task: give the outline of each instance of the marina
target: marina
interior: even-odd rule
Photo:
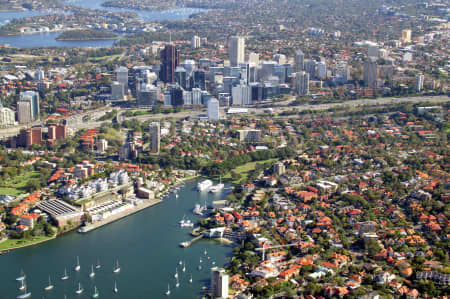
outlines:
[[[198,202],[210,204],[214,200],[223,199],[227,194],[226,188],[220,193],[197,193],[196,188],[197,180],[191,180],[178,190],[179,198],[175,198],[174,192],[168,194],[165,200],[159,204],[94,230],[87,234],[71,232],[48,242],[14,251],[0,257],[0,265],[12,271],[1,271],[0,276],[2,283],[2,294],[7,298],[15,298],[25,292],[17,290],[21,283],[15,279],[25,275],[27,292],[31,292],[33,298],[68,298],[85,298],[92,297],[96,286],[100,298],[150,298],[167,298],[166,293],[170,289],[170,298],[200,298],[205,291],[201,289],[210,278],[210,271],[213,259],[217,265],[223,265],[228,262],[232,252],[232,246],[219,244],[218,242],[206,239],[197,241],[187,248],[180,248],[178,243],[191,239],[190,230],[180,228],[178,222],[185,215],[195,223],[199,217],[192,214],[192,207]],[[43,289],[48,285],[49,276],[54,287],[50,292]],[[80,272],[73,270],[79,255]],[[175,268],[177,269],[179,288],[176,287]],[[120,273],[113,272],[119,260]],[[201,270],[197,270],[200,258],[203,259]],[[93,264],[95,276],[90,279]],[[79,288],[82,293],[77,295]],[[203,254],[206,248],[207,256]]]

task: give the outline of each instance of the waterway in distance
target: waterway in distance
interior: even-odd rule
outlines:
[[[177,222],[185,216],[195,222],[199,217],[192,214],[192,209],[196,203],[210,202],[223,199],[230,191],[226,189],[216,194],[200,193],[195,190],[198,179],[187,182],[180,190],[178,199],[171,193],[162,203],[85,234],[72,232],[45,243],[31,247],[16,250],[4,255],[0,255],[0,299],[14,298],[21,292],[18,291],[19,283],[15,281],[22,268],[25,273],[28,291],[32,292],[32,298],[65,298],[91,298],[95,285],[100,292],[100,298],[131,298],[135,299],[146,298],[201,298],[203,286],[209,286],[210,270],[214,265],[221,266],[227,263],[232,255],[232,246],[220,244],[212,240],[201,240],[186,248],[179,247],[179,243],[193,238],[189,235],[190,228],[180,228]],[[96,263],[99,258],[102,268],[93,270],[97,273],[93,279],[89,277],[91,265]],[[50,291],[45,291],[49,274],[55,287]],[[174,274],[177,267],[180,278],[180,287],[176,288]],[[120,273],[114,275],[113,268],[117,259],[121,267]],[[80,281],[85,291],[80,295],[74,294]],[[74,271],[77,256],[79,256],[81,267],[80,273]],[[178,263],[181,260],[186,262],[186,273],[182,272]],[[70,278],[64,281],[60,280],[66,267]],[[172,294],[168,297],[164,296],[169,283]],[[118,294],[113,293],[114,281],[117,281]],[[192,273],[193,283],[188,282]],[[200,263],[203,269],[197,270]],[[198,263],[201,257],[204,262]],[[203,255],[206,248],[207,255]]]
[[[62,32],[51,32],[45,33],[28,34],[11,36],[0,36],[0,45],[7,45],[20,48],[29,47],[111,47],[115,40],[101,40],[79,41],[57,41],[56,38]],[[176,8],[167,10],[159,11],[133,10],[133,9],[105,7],[101,6],[104,0],[69,0],[64,4],[93,9],[98,9],[110,11],[121,11],[137,13],[140,19],[150,22],[167,20],[172,21],[183,20],[188,18],[193,14],[207,11],[206,9],[194,8]],[[0,12],[0,26],[9,22],[13,19],[27,17],[58,13],[66,13],[62,11],[13,11],[11,12]]]

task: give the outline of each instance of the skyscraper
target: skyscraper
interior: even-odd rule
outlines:
[[[239,64],[244,62],[245,60],[245,40],[243,37],[235,36],[236,37],[231,37],[230,42],[229,52],[230,58],[230,62],[231,66],[239,66]]]
[[[326,79],[327,75],[327,70],[326,63],[324,61],[320,61],[317,68],[317,74],[318,78],[322,80]]]
[[[309,74],[304,71],[302,71],[298,73],[295,73],[295,85],[297,94],[302,95],[307,95],[309,92]]]
[[[38,118],[40,113],[39,104],[39,94],[35,91],[20,92],[20,99],[17,103],[18,118],[20,123],[25,123],[30,122]],[[28,109],[29,113],[25,110]],[[29,103],[28,105],[24,103]]]
[[[423,87],[424,79],[424,75],[422,74],[417,74],[415,77],[415,82],[414,87],[415,91],[419,92],[422,91]]]
[[[151,84],[142,84],[139,89],[137,93],[137,106],[140,107],[147,107],[152,106],[158,103],[158,101],[160,94],[160,88]]]
[[[211,120],[219,120],[220,114],[220,110],[219,101],[215,98],[211,98],[208,102],[207,109],[208,115],[208,119]]]
[[[304,54],[301,50],[297,50],[295,53],[294,60],[294,70],[295,72],[299,72],[304,70]]]
[[[192,37],[191,44],[192,48],[200,48],[201,44],[201,38],[199,36],[195,35]]]
[[[249,105],[252,103],[252,88],[249,86],[243,85],[239,85],[241,86],[236,86],[232,87],[232,105],[234,106]]]
[[[317,62],[316,61],[311,59],[306,59],[304,63],[304,71],[305,71],[309,74],[309,78],[312,79],[315,77],[316,69]]]
[[[172,44],[169,44],[165,46],[165,47],[161,52],[160,57],[161,55],[161,67],[160,76],[162,81],[166,83],[174,83],[175,79],[174,77],[174,73],[176,68],[179,64],[180,63],[179,58],[179,51],[176,47],[176,46]]]
[[[376,88],[377,84],[377,77],[378,73],[377,68],[377,59],[373,57],[370,57],[365,61],[364,66],[364,84],[369,87],[372,88]]]
[[[150,145],[150,152],[153,153],[159,153],[160,149],[160,126],[159,122],[152,122],[149,127]]]
[[[123,84],[117,81],[113,81],[111,84],[111,100],[115,100],[119,101],[124,99],[125,95],[125,91],[124,86]]]
[[[211,268],[211,280],[212,298],[227,298],[228,296],[228,292],[229,276],[225,271],[223,268],[213,267],[215,268]]]
[[[406,29],[402,30],[402,32],[401,39],[403,43],[410,43],[411,41],[411,35],[412,31],[409,29]]]
[[[124,93],[125,95],[128,94],[128,68],[123,66],[116,68],[116,81],[123,85]]]

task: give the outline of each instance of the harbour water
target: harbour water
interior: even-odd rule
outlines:
[[[165,298],[168,283],[172,292],[168,298],[200,298],[203,293],[202,286],[209,286],[210,268],[216,265],[221,266],[228,262],[232,254],[232,247],[210,240],[201,240],[186,248],[180,248],[178,243],[191,239],[188,228],[180,228],[177,222],[185,216],[194,221],[199,217],[192,214],[192,209],[196,203],[202,203],[223,199],[229,191],[225,189],[219,194],[200,193],[195,190],[197,179],[185,184],[178,193],[178,199],[171,193],[162,203],[85,234],[72,232],[48,242],[32,247],[20,249],[0,256],[0,298],[15,298],[19,293],[18,288],[20,284],[15,280],[22,268],[26,275],[27,289],[32,292],[32,298],[66,298],[91,298],[96,285],[101,298]],[[89,277],[92,264],[96,264],[99,258],[102,268],[93,270],[97,273],[93,278]],[[44,291],[50,274],[55,289],[49,291]],[[118,260],[122,270],[117,274],[113,274],[114,262]],[[176,289],[174,274],[177,267],[181,285]],[[80,281],[85,291],[80,295],[74,294]],[[74,271],[77,256],[79,256],[81,268],[80,272]],[[186,262],[186,272],[182,272],[178,263],[181,260]],[[62,282],[64,268],[67,268],[69,279]],[[118,294],[113,293],[114,281],[117,281]],[[188,282],[192,274],[193,284]],[[202,270],[198,270],[198,264],[202,265]],[[203,254],[206,248],[207,255]],[[201,257],[203,262],[199,263]]]
[[[0,36],[0,45],[7,45],[20,48],[27,47],[111,47],[115,40],[69,41],[57,41],[56,37],[60,35],[60,32],[51,32],[49,33],[41,33],[12,36]],[[112,11],[120,11],[133,12],[138,14],[139,18],[145,21],[160,21],[167,20],[172,21],[183,20],[194,14],[206,11],[207,10],[196,8],[177,8],[161,11],[153,11],[137,10],[122,8],[113,8],[100,6],[105,0],[69,0],[64,4],[93,9],[98,9]],[[16,18],[30,17],[54,13],[63,13],[65,12],[42,11],[19,11],[15,12],[0,12],[0,26],[5,24]]]

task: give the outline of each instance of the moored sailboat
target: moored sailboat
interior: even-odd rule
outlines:
[[[44,290],[49,291],[53,289],[55,287],[51,284],[51,280],[49,275],[48,284],[44,289]]]

